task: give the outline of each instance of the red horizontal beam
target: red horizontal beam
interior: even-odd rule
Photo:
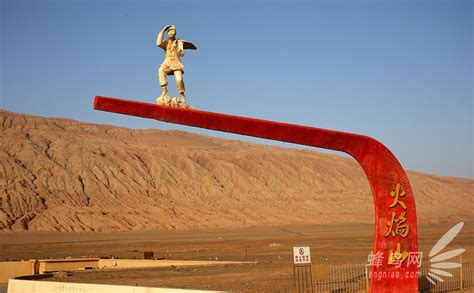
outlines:
[[[399,267],[389,263],[388,259],[390,252],[395,252],[398,243],[402,253],[417,252],[418,246],[417,239],[416,210],[413,192],[405,172],[396,158],[383,144],[368,136],[318,128],[238,116],[196,110],[182,109],[114,98],[96,96],[94,102],[94,109],[191,126],[208,129],[310,146],[345,152],[354,157],[362,167],[369,181],[373,195],[375,210],[375,236],[373,254],[381,252],[383,256],[381,264],[371,266],[371,274],[385,274],[383,278],[371,278],[370,285],[370,292],[418,292],[418,280],[416,276],[418,269],[416,265],[408,266],[406,258]],[[401,195],[397,198],[403,204],[394,204],[397,184]],[[403,277],[403,282],[400,278],[386,277],[395,273]],[[397,220],[401,215],[402,219],[393,223],[393,214]],[[350,197],[346,200],[352,201]]]

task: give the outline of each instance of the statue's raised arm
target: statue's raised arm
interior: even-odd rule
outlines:
[[[159,33],[157,37],[156,44],[158,47],[163,43],[164,39],[164,33],[172,27],[172,25],[168,25],[164,27],[163,28]]]

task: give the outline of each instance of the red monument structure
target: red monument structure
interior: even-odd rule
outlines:
[[[344,152],[352,156],[362,167],[369,181],[372,192],[375,209],[375,234],[373,251],[370,256],[370,279],[369,292],[418,292],[418,267],[421,260],[418,253],[416,210],[414,196],[406,174],[404,170],[394,155],[380,142],[367,136],[337,131],[243,117],[197,110],[183,109],[101,96],[96,96],[94,102],[94,109],[179,124],[220,131],[298,144]],[[346,199],[351,202],[351,197]]]

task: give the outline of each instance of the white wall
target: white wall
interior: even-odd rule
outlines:
[[[223,291],[214,291],[192,290],[179,289],[146,287],[130,286],[109,285],[89,284],[58,282],[37,281],[25,280],[20,280],[10,279],[8,285],[8,293],[171,293],[186,292],[193,293],[216,292],[225,292]]]

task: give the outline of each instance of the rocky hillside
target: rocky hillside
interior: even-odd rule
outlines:
[[[373,223],[373,204],[368,182],[362,170],[354,160],[334,155],[322,154],[311,150],[299,150],[226,140],[177,131],[135,130],[104,125],[89,124],[70,120],[46,118],[23,115],[0,110],[0,230],[65,231],[116,231],[154,229],[187,229],[217,227],[228,228],[259,225],[270,225],[360,222]],[[474,180],[434,176],[409,171],[409,177],[416,196],[419,222],[457,221],[471,218]]]

